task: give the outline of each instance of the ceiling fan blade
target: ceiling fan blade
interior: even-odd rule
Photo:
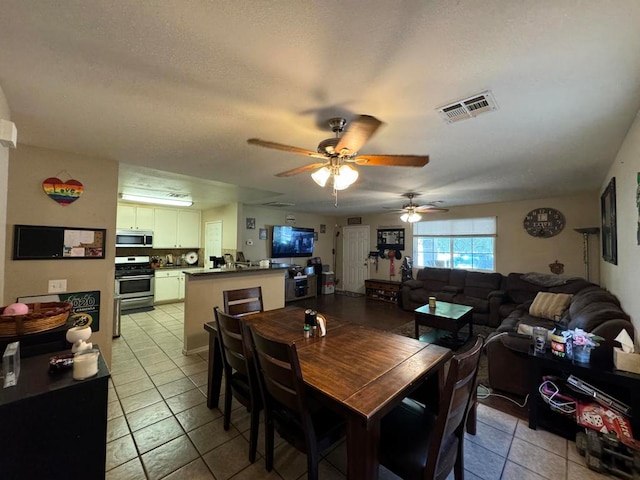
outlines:
[[[339,154],[344,151],[347,156],[356,154],[361,147],[371,138],[383,123],[374,117],[367,115],[360,115],[351,121],[346,131],[340,139],[335,149]]]
[[[328,162],[318,162],[293,169],[276,174],[275,176],[280,177],[287,177],[295,175],[301,173],[318,169],[328,164]]]
[[[449,209],[440,207],[432,206],[424,205],[426,206],[419,206],[415,207],[415,212],[420,213],[445,213],[449,211]]]
[[[390,166],[413,167],[424,167],[429,161],[429,156],[411,155],[362,155],[353,159],[354,163],[363,166]]]
[[[247,140],[248,144],[255,145],[287,152],[294,153],[316,158],[326,158],[325,156],[317,152],[312,151],[297,147],[282,144],[274,142],[261,140],[256,138],[252,138]]]

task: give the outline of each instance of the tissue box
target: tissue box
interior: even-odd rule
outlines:
[[[640,374],[640,354],[636,353],[626,353],[620,348],[614,346],[614,352],[613,357],[615,368],[621,370],[638,374]]]

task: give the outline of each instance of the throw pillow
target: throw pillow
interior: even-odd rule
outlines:
[[[529,309],[529,314],[533,316],[540,317],[552,320],[560,319],[560,318],[571,302],[572,295],[559,293],[538,292]]]

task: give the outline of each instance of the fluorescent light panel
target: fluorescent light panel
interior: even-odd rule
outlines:
[[[185,207],[193,205],[193,201],[161,198],[149,197],[121,193],[121,199],[135,202],[155,204],[163,205],[178,206],[183,206]]]

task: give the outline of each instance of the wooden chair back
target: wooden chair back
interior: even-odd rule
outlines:
[[[224,310],[227,314],[237,316],[243,316],[251,313],[262,312],[263,310],[263,304],[261,286],[253,287],[240,289],[223,291],[224,306]]]
[[[430,479],[440,478],[442,473],[446,477],[456,464],[458,448],[464,437],[466,419],[473,402],[478,367],[483,344],[483,339],[479,336],[474,346],[465,352],[452,358],[442,394],[440,398],[440,405],[437,420],[427,455],[427,462],[423,478]]]
[[[225,371],[225,375],[231,375],[231,369],[249,377],[248,361],[247,356],[251,354],[250,350],[243,337],[239,318],[228,314],[215,307],[214,310],[217,324],[222,353],[223,363]]]

